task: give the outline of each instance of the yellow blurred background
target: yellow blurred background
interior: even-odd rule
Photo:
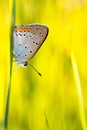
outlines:
[[[16,0],[16,25],[37,23],[46,25],[49,29],[49,33],[47,38],[40,49],[34,57],[29,62],[42,73],[42,77],[38,76],[36,72],[32,68],[28,67],[29,68],[24,68],[20,67],[16,72],[12,73],[12,84],[11,89],[9,114],[8,127],[9,130],[87,130],[87,60],[86,62],[87,56],[87,0],[43,0],[45,1],[39,0]],[[0,19],[1,17],[0,24],[0,58],[0,129],[3,124],[6,104],[7,92],[9,80],[9,73],[10,63],[9,65],[10,57],[9,41],[10,23],[10,13],[12,6],[12,1],[1,1],[0,8]],[[18,65],[13,62],[13,69]]]

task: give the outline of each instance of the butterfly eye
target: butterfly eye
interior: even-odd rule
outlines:
[[[27,67],[28,66],[28,62],[26,62],[22,64],[24,65],[22,66]]]

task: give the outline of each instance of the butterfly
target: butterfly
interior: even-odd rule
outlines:
[[[33,24],[29,25],[25,25],[15,26],[13,34],[13,55],[18,65],[28,66],[26,65],[28,65],[28,61],[34,56],[41,46],[43,42],[44,42],[47,37],[49,30],[47,26],[38,24]]]

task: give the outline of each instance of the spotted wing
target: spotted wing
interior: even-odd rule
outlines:
[[[19,64],[21,64],[28,61],[29,60],[33,57],[40,47],[46,38],[48,34],[48,29],[47,27],[43,25],[34,24],[32,25],[25,25],[17,26],[15,27],[14,36],[14,44],[13,53],[16,60]]]

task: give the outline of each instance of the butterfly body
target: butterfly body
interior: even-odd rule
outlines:
[[[13,55],[16,60],[18,64],[22,64],[23,66],[27,66],[28,61],[32,58],[41,46],[44,41],[46,38],[48,34],[48,27],[43,25],[36,24],[32,24],[30,25],[25,25],[15,26],[13,37],[14,41],[13,50]]]

